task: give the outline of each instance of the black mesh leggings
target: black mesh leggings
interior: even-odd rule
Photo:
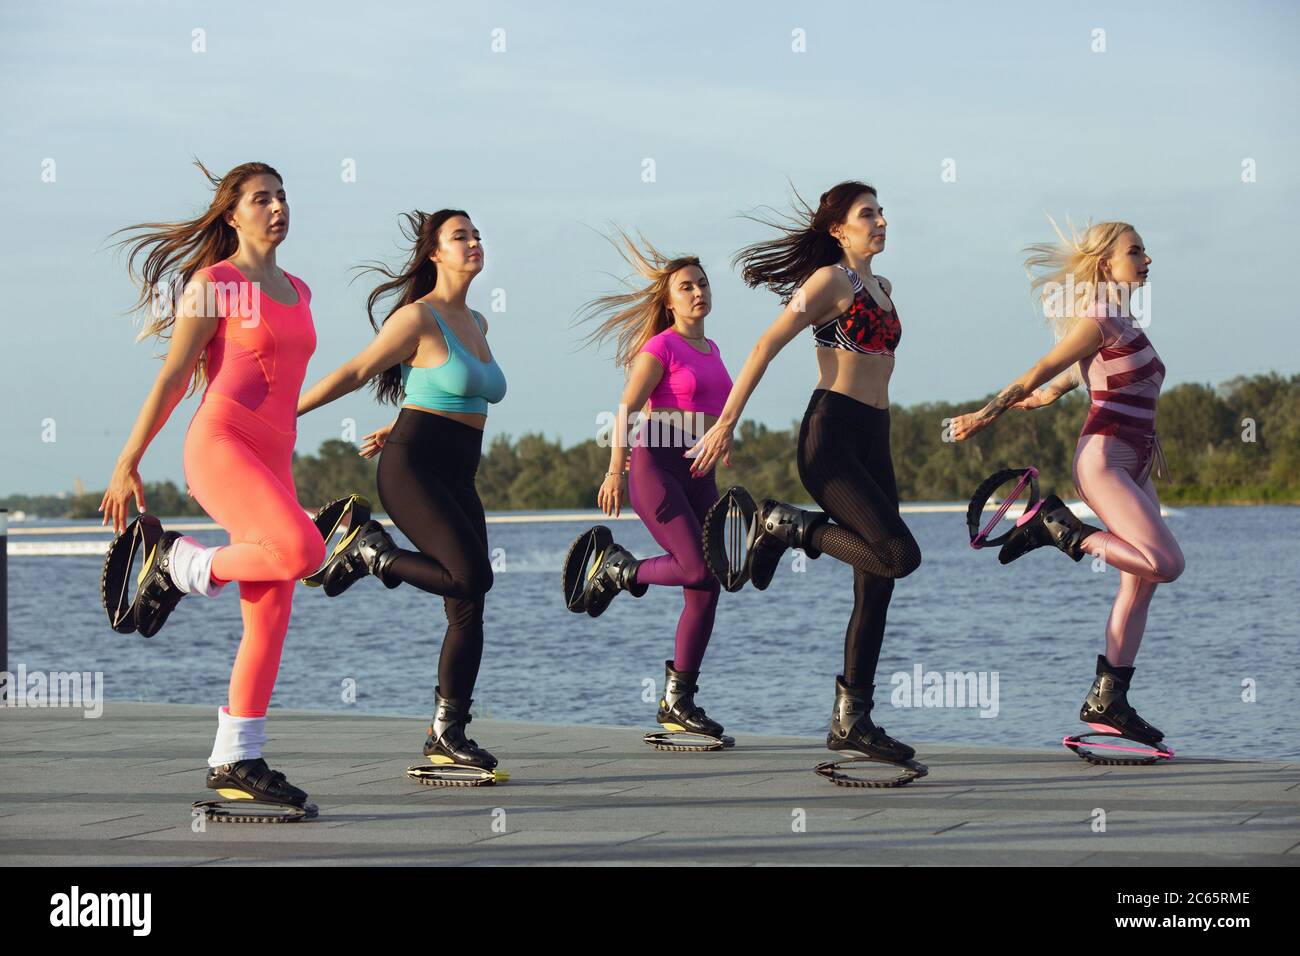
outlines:
[[[814,390],[800,429],[797,458],[799,477],[813,498],[833,520],[814,533],[812,546],[854,566],[854,608],[846,631],[844,679],[851,686],[873,683],[884,633],[887,611],[896,578],[904,577],[920,566],[920,548],[898,513],[898,495],[889,444],[889,411],[872,407],[836,391]]]
[[[377,471],[378,491],[385,511],[419,551],[403,550],[388,568],[392,575],[425,591],[442,596],[448,624],[437,669],[441,695],[457,702],[471,698],[483,650],[483,614],[486,594],[493,584],[484,511],[474,483],[481,452],[483,430],[431,413],[403,408],[382,450]]]

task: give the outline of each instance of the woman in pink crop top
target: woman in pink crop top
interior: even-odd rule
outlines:
[[[570,609],[597,616],[621,589],[640,597],[651,584],[681,588],[685,603],[676,630],[674,658],[665,662],[666,680],[656,719],[667,731],[703,735],[709,747],[724,746],[723,727],[694,702],[700,668],[712,630],[721,588],[705,564],[701,542],[701,521],[718,494],[712,474],[693,478],[685,451],[716,421],[732,384],[716,343],[704,336],[704,321],[711,309],[711,291],[706,274],[695,256],[666,257],[644,240],[642,250],[621,230],[615,248],[648,283],[635,291],[594,299],[584,310],[589,318],[608,315],[590,338],[598,342],[613,334],[618,342],[618,364],[627,370],[627,380],[612,433],[610,465],[597,495],[598,504],[606,514],[619,515],[624,499],[624,471],[631,468],[627,499],[665,553],[638,561],[605,532],[592,572],[580,594],[565,596]],[[630,466],[627,443],[629,410],[641,410],[649,402],[649,413],[631,440]],[[580,536],[575,548],[602,531],[599,527]]]
[[[981,410],[952,420],[952,434],[958,442],[977,434],[1010,408],[1031,409],[1048,405],[1083,381],[1089,389],[1091,403],[1074,458],[1074,482],[1081,497],[1107,525],[1105,531],[1081,522],[1056,496],[1050,494],[1005,544],[1000,558],[1004,564],[1042,545],[1059,548],[1077,561],[1090,554],[1121,571],[1119,589],[1105,629],[1106,653],[1097,658],[1095,680],[1079,716],[1094,729],[1151,745],[1159,744],[1164,734],[1141,718],[1126,700],[1152,597],[1158,584],[1176,581],[1185,566],[1182,552],[1162,516],[1152,476],[1165,477],[1163,458],[1155,431],[1157,400],[1166,370],[1142,326],[1129,310],[1132,295],[1146,283],[1151,260],[1137,231],[1123,222],[1102,222],[1069,240],[1059,233],[1061,243],[1031,245],[1027,265],[1041,270],[1032,285],[1042,290],[1045,310],[1057,333],[1057,345]]]

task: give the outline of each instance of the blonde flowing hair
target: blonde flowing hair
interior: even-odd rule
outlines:
[[[638,231],[639,246],[621,228],[615,227],[617,238],[606,237],[626,262],[642,277],[648,281],[645,286],[625,293],[600,296],[585,304],[579,312],[579,321],[590,321],[606,316],[599,326],[587,336],[584,346],[594,342],[598,345],[613,335],[616,345],[615,362],[626,370],[646,341],[673,325],[674,320],[668,306],[671,278],[678,271],[689,266],[702,267],[697,256],[669,257],[661,252]]]
[[[1081,233],[1067,218],[1070,234],[1068,238],[1049,214],[1048,219],[1058,238],[1059,242],[1037,243],[1026,246],[1025,270],[1031,278],[1031,290],[1039,295],[1045,317],[1057,340],[1063,339],[1078,321],[1083,309],[1093,301],[1104,287],[1106,281],[1101,271],[1101,261],[1109,256],[1119,238],[1134,227],[1125,222],[1111,221],[1085,225]]]

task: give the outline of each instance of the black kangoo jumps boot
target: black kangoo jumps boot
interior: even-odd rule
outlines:
[[[750,579],[756,589],[765,590],[770,583],[782,557],[787,549],[801,549],[812,559],[819,557],[821,552],[814,548],[811,543],[814,532],[829,521],[829,516],[819,511],[806,511],[773,499],[765,499],[758,507],[756,518],[752,527],[748,558]]]
[[[826,748],[835,751],[854,751],[872,759],[901,764],[911,760],[916,755],[913,748],[888,736],[883,729],[875,725],[870,716],[874,703],[874,684],[855,688],[845,684],[841,675],[837,676],[835,704]]]
[[[1055,495],[1048,495],[1028,518],[1022,517],[999,553],[999,562],[1006,565],[1032,550],[1042,547],[1055,547],[1077,562],[1083,559],[1082,542],[1100,529],[1084,523]]]
[[[1135,670],[1132,666],[1122,667],[1111,665],[1103,654],[1097,657],[1096,678],[1080,710],[1080,719],[1100,732],[1111,732],[1128,739],[1151,745],[1160,743],[1164,737],[1162,732],[1141,718],[1127,700],[1127,692]]]
[[[656,721],[670,731],[682,731],[710,736],[722,739],[724,727],[707,716],[704,709],[695,704],[694,695],[699,690],[698,681],[699,671],[690,672],[673,670],[673,660],[665,661],[665,691],[659,703]]]
[[[453,764],[491,770],[497,766],[498,761],[491,753],[479,747],[475,741],[466,737],[464,728],[473,719],[469,709],[473,701],[453,701],[441,696],[440,688],[435,688],[435,711],[422,752],[436,764]]]

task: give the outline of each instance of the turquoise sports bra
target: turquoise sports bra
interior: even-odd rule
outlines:
[[[486,363],[468,351],[450,330],[435,309],[423,302],[434,315],[443,333],[449,355],[441,365],[434,367],[414,367],[403,362],[400,367],[404,398],[403,403],[433,410],[487,414],[488,404],[500,402],[506,393],[505,375],[492,356]],[[482,331],[484,319],[471,309]]]

